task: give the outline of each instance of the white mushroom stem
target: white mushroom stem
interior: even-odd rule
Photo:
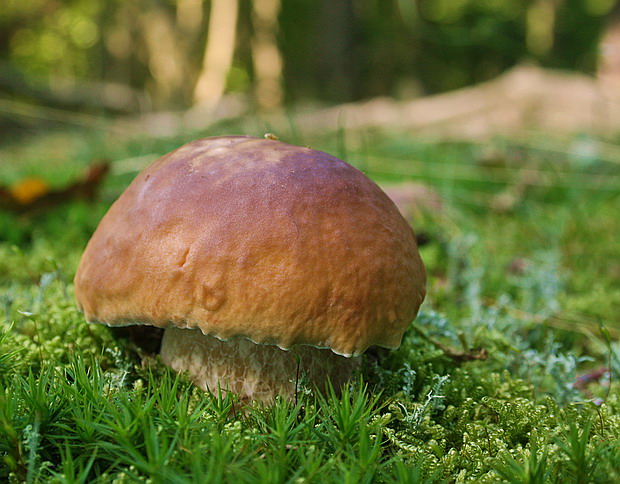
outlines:
[[[234,338],[227,341],[222,341],[214,337],[204,335],[199,329],[189,329],[167,328],[164,333],[161,350],[161,355],[163,362],[178,372],[186,372],[190,379],[200,388],[216,393],[219,389],[238,393],[243,401],[259,400],[270,403],[277,394],[294,399],[298,378],[305,374],[310,384],[324,390],[328,378],[336,390],[350,378],[359,363],[360,358],[348,358],[337,355],[328,349],[321,349],[304,345],[298,345],[289,350],[282,350],[276,346],[257,344],[244,338]]]

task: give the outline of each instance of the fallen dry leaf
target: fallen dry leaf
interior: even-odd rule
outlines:
[[[22,214],[26,214],[50,208],[68,202],[79,199],[94,200],[100,185],[110,168],[110,163],[106,161],[96,161],[89,166],[81,178],[61,189],[52,190],[44,179],[36,178],[27,178],[20,180],[8,187],[0,187],[0,209]]]

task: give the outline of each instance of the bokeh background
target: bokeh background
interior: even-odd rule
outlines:
[[[205,116],[242,108],[269,112],[293,105],[323,105],[363,100],[385,95],[399,101],[449,91],[495,78],[515,65],[526,63],[596,76],[602,68],[620,75],[620,3],[614,0],[154,0],[2,0],[0,11],[0,139],[45,121],[67,121],[58,112],[36,109],[42,107],[107,116],[129,115],[206,106]]]

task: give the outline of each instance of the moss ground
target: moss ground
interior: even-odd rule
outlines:
[[[82,249],[108,207],[143,165],[190,139],[204,135],[241,132],[239,126],[225,125],[176,139],[116,138],[105,132],[55,132],[0,145],[0,186],[34,175],[59,188],[74,179],[95,159],[108,158],[114,166],[95,202],[74,201],[24,216],[0,211],[0,481],[19,482],[427,482],[620,482],[620,320],[620,255],[617,239],[620,232],[620,164],[604,157],[596,139],[580,139],[577,148],[559,148],[548,143],[522,144],[500,140],[485,144],[419,142],[403,133],[301,137],[299,132],[279,133],[280,139],[331,152],[351,162],[380,183],[421,182],[433,187],[443,200],[440,212],[418,214],[412,222],[426,242],[420,249],[429,273],[429,296],[399,351],[370,351],[356,380],[341,393],[322,396],[301,384],[297,403],[282,401],[241,411],[233,398],[204,395],[132,343],[115,337],[104,327],[86,325],[73,303],[72,280]],[[458,353],[487,355],[486,359],[464,361],[451,358],[431,340]]]

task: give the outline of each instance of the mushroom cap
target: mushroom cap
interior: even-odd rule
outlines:
[[[425,294],[425,270],[418,253],[414,232],[387,195],[359,170],[326,153],[273,140],[241,136],[228,136],[195,140],[166,155],[141,172],[107,212],[84,251],[75,278],[75,298],[88,321],[114,325],[146,324],[158,327],[197,328],[222,340],[243,336],[257,343],[276,345],[285,349],[297,344],[307,344],[347,356],[362,354],[370,345],[398,348],[405,330],[416,315]]]

